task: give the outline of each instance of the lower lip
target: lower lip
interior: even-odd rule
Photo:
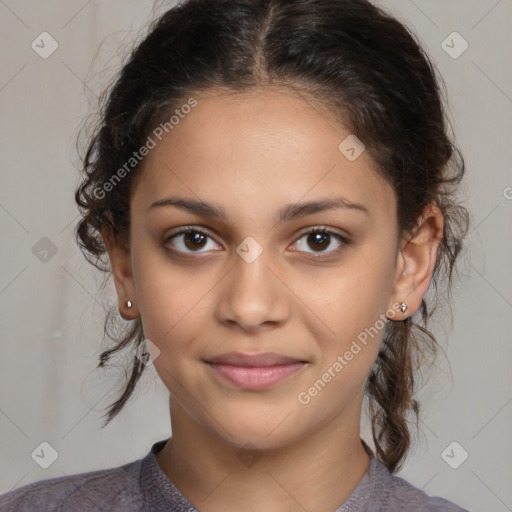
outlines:
[[[269,387],[295,374],[306,365],[302,363],[269,366],[265,367],[246,367],[223,364],[217,364],[207,363],[209,367],[218,374],[237,386],[246,389],[261,389]]]

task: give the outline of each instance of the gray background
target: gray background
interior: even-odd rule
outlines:
[[[122,369],[94,370],[103,340],[103,307],[115,300],[111,281],[102,296],[98,289],[102,277],[86,263],[74,242],[73,231],[77,218],[73,195],[77,181],[75,141],[81,121],[95,104],[96,96],[119,68],[122,55],[162,6],[139,0],[50,0],[43,2],[0,0],[1,65],[0,70],[0,152],[1,156],[0,213],[1,242],[0,279],[1,344],[0,363],[0,493],[40,479],[120,465],[145,455],[153,442],[171,435],[166,392],[152,366],[148,367],[133,400],[110,426],[100,431],[102,409],[113,400],[124,384]],[[441,354],[420,395],[423,399],[422,433],[400,475],[432,495],[442,495],[472,510],[512,511],[511,463],[512,387],[511,357],[512,303],[511,255],[512,241],[511,101],[511,0],[397,0],[380,2],[417,33],[446,81],[450,102],[450,118],[467,163],[467,178],[461,193],[473,216],[461,269],[465,275],[456,288],[453,323],[446,317],[435,330],[451,364]],[[54,447],[59,456],[48,469],[41,469],[30,455],[44,440]],[[449,57],[440,44],[455,30],[470,44],[459,58]],[[52,55],[43,60],[30,45],[45,30],[60,45]],[[444,461],[441,453],[454,441],[459,444],[450,452],[452,466],[466,449],[470,457],[455,470]],[[58,251],[44,256],[38,244],[45,236]]]

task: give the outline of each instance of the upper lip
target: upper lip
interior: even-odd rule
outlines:
[[[303,363],[307,361],[270,352],[266,352],[264,353],[249,354],[245,353],[228,353],[219,355],[206,360],[207,363],[224,364],[249,367],[260,367],[277,365],[282,364],[292,364]]]

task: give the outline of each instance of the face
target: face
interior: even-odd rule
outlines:
[[[132,189],[130,218],[131,222],[130,269],[116,285],[134,301],[142,319],[145,336],[161,351],[154,360],[154,367],[185,415],[233,445],[242,446],[248,441],[261,448],[274,448],[299,440],[329,424],[358,425],[364,382],[377,356],[387,317],[397,298],[393,295],[399,257],[396,226],[396,201],[393,188],[377,174],[367,150],[351,162],[338,148],[350,132],[292,91],[268,91],[239,96],[222,93],[195,96],[198,104],[151,150]],[[281,379],[271,383],[268,373],[210,365],[207,361],[226,353],[256,354],[269,352],[297,360],[295,365],[281,366]],[[195,209],[185,201],[208,203],[212,208]],[[324,207],[304,207],[313,202],[323,202]]]

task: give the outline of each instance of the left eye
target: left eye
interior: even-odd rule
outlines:
[[[307,252],[311,251],[304,250],[307,246],[315,248],[312,253],[335,252],[337,249],[326,251],[332,244],[333,238],[338,240],[339,246],[347,245],[349,242],[347,238],[333,231],[321,227],[312,229],[303,233],[296,243],[300,250]],[[171,243],[178,252],[205,252],[198,249],[204,249],[207,244],[206,240],[211,237],[207,231],[197,227],[189,227],[172,235],[166,239],[166,243],[176,239],[178,243]]]
[[[332,245],[333,237],[337,239],[341,246],[349,243],[347,239],[341,235],[325,228],[315,228],[306,232],[305,232],[297,242],[299,247],[308,245],[316,249],[311,252],[322,252],[320,253],[329,252],[334,252],[338,249],[327,251],[325,249]],[[305,238],[307,242],[301,242]]]

